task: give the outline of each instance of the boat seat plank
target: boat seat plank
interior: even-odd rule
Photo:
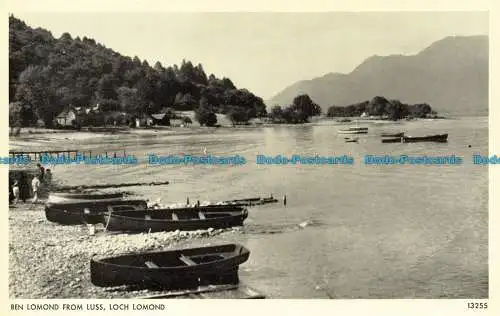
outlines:
[[[206,220],[205,214],[203,212],[199,212],[198,214],[200,219],[204,220],[205,218]]]
[[[179,220],[179,219],[176,213],[172,212],[172,219],[175,220]]]
[[[149,268],[159,268],[159,266],[153,262],[151,261],[145,261],[144,264]]]
[[[194,261],[187,257],[183,255],[182,254],[179,258],[181,261],[190,266],[196,265],[196,263]]]

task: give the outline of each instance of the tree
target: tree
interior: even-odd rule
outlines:
[[[313,116],[320,115],[321,113],[321,109],[319,105],[314,102],[313,101],[307,94],[303,94],[296,97],[295,97],[293,101],[292,108],[303,113],[307,118]]]
[[[31,106],[35,110],[36,116],[44,121],[46,127],[51,127],[53,124],[53,120],[58,113],[63,109],[59,106],[55,106],[53,102],[54,98],[54,92],[50,83],[50,67],[30,66],[20,74],[16,92],[16,100],[20,101],[24,104]]]
[[[284,120],[283,113],[283,109],[278,105],[274,105],[276,106],[273,106],[270,113],[269,112],[269,117],[272,121],[273,122],[278,123],[276,122],[281,122]]]
[[[12,128],[17,127],[21,127],[22,125],[22,119],[21,115],[22,107],[22,103],[20,102],[13,102],[9,104],[9,126]]]
[[[118,97],[119,104],[122,111],[129,113],[136,114],[140,112],[145,102],[139,97],[138,90],[134,88],[130,88],[122,86],[116,90]]]
[[[98,83],[96,94],[98,100],[107,99],[112,99],[116,100],[117,99],[117,95],[115,89],[115,85],[117,81],[115,77],[110,74],[106,74],[101,77],[101,78]]]
[[[197,110],[195,112],[195,119],[198,121],[200,125],[209,126],[213,126],[218,123],[217,122],[217,118],[215,113],[210,107],[204,106],[199,106]]]
[[[237,124],[245,123],[249,121],[249,117],[248,112],[245,108],[239,107],[231,107],[227,114],[226,115],[228,119],[232,122],[233,126]]]
[[[188,124],[192,124],[192,122],[191,118],[190,118],[186,116],[185,117],[184,116],[182,120],[183,122],[183,123],[187,125]]]

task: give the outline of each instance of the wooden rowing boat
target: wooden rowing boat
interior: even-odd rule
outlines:
[[[110,231],[143,232],[176,231],[176,230],[187,231],[212,228],[215,229],[227,228],[237,226],[242,226],[244,221],[248,216],[248,209],[240,207],[223,208],[205,207],[197,207],[195,208],[161,209],[135,210],[127,210],[111,211],[103,216],[102,222],[106,225],[106,229]]]
[[[93,256],[90,263],[91,277],[92,284],[103,287],[121,286],[125,285],[143,289],[167,289],[171,290],[195,288],[199,286],[221,284],[239,284],[238,267],[249,259],[250,251],[240,244],[227,244],[214,246],[165,251],[136,253],[100,259]]]
[[[268,197],[264,198],[259,197],[257,198],[238,199],[232,200],[223,201],[220,203],[224,205],[245,206],[249,206],[260,205],[279,202],[278,201],[278,200],[272,197]]]
[[[448,134],[440,134],[436,135],[432,135],[420,137],[405,136],[396,138],[382,139],[382,143],[405,143],[426,142],[447,142],[447,140]]]
[[[45,206],[45,211],[46,219],[49,221],[65,225],[92,224],[96,224],[102,222],[103,214],[108,211],[108,207],[112,206],[116,207],[121,206],[132,207],[135,209],[147,209],[147,202],[143,200],[116,200],[114,199],[108,200],[104,200],[87,201],[72,203],[55,203],[47,202]]]
[[[340,134],[364,134],[368,133],[368,127],[349,127],[346,129],[342,129],[337,132]]]
[[[420,137],[416,137],[408,136],[403,137],[405,143],[424,142],[447,142],[448,134],[440,134],[436,135],[432,135]]]
[[[124,195],[123,193],[77,193],[55,192],[51,192],[48,198],[48,202],[55,203],[73,203],[81,201],[96,200],[118,200],[123,199]]]

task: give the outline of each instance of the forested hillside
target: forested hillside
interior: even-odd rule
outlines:
[[[151,67],[146,60],[141,61],[137,56],[132,58],[124,56],[87,37],[82,38],[65,33],[59,38],[54,38],[49,31],[39,28],[34,29],[13,16],[9,17],[9,92],[11,125],[27,126],[42,122],[48,127],[54,125],[54,118],[68,106],[94,108],[98,103],[100,112],[120,111],[133,115],[153,114],[168,108],[175,110],[196,110],[200,117],[222,112],[238,119],[247,119],[266,115],[266,109],[262,99],[245,89],[238,89],[229,78],[217,78],[214,74],[207,75],[201,64],[194,65],[191,61],[183,60],[180,65],[164,66],[158,61]],[[158,52],[159,56],[169,52]]]

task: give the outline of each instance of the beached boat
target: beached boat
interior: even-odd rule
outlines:
[[[96,224],[102,221],[103,214],[108,211],[108,207],[112,206],[116,207],[120,206],[133,207],[136,209],[143,209],[147,208],[147,203],[143,200],[113,200],[115,199],[108,200],[102,199],[104,200],[94,200],[96,201],[89,200],[81,202],[71,203],[57,203],[47,202],[45,206],[45,211],[46,219],[49,221],[65,225],[92,224]]]
[[[437,135],[432,135],[420,137],[405,136],[397,138],[382,139],[382,143],[405,143],[426,142],[447,142],[448,134],[439,134]]]
[[[102,221],[108,231],[144,232],[177,231],[175,230],[188,231],[211,228],[216,229],[226,228],[236,226],[242,226],[244,221],[248,216],[248,211],[246,208],[238,207],[227,208],[226,210],[212,208],[199,207],[195,208],[163,209],[135,210],[123,210],[117,211],[113,210],[103,216]]]
[[[204,285],[227,284],[239,284],[238,267],[249,259],[250,251],[241,245],[235,244],[222,245],[166,251],[135,253],[106,258],[92,258],[90,263],[91,279],[92,284],[102,287],[122,286],[127,285],[134,288],[161,289],[183,289],[196,288]]]
[[[404,132],[400,132],[402,133],[385,133],[381,134],[381,137],[404,137]]]
[[[349,127],[346,129],[342,129],[337,132],[340,134],[364,134],[368,133],[368,127]]]
[[[96,200],[118,200],[123,199],[124,195],[123,193],[77,193],[55,192],[50,192],[48,199],[48,202],[53,203],[73,203],[81,201]]]

